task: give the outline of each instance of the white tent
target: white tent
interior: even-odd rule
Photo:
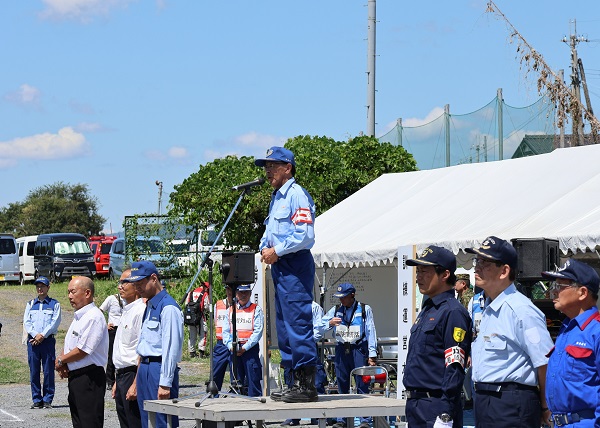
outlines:
[[[495,235],[504,239],[521,238],[538,238],[557,239],[562,252],[591,249],[600,244],[600,145],[555,150],[549,154],[487,163],[469,164],[439,169],[384,175],[318,217],[315,223],[316,243],[312,250],[317,266],[343,266],[378,265],[396,258],[400,246],[415,245],[419,248],[429,245],[440,245],[458,252],[462,249],[479,245],[488,235]]]

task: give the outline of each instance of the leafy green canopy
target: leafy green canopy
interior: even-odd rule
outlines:
[[[67,184],[60,181],[53,184],[42,186],[31,191],[23,202],[10,203],[7,207],[0,208],[0,231],[14,234],[18,237],[22,236],[58,232],[67,232],[80,233],[86,235],[97,234],[101,231],[106,219],[98,214],[99,205],[96,197],[90,196],[87,184]]]
[[[284,146],[294,153],[296,161],[296,181],[308,190],[316,203],[317,216],[337,204],[381,175],[386,173],[416,171],[416,161],[403,147],[381,142],[372,137],[355,137],[346,142],[339,142],[327,137],[298,136],[288,140]],[[169,214],[183,220],[186,224],[195,225],[201,230],[213,225],[219,231],[239,197],[239,192],[230,191],[232,186],[265,176],[263,169],[255,166],[253,157],[228,156],[200,166],[199,170],[183,181],[170,196],[171,207]],[[224,234],[228,247],[237,249],[242,247],[257,248],[264,229],[263,223],[268,211],[272,189],[264,184],[246,196],[237,209]]]

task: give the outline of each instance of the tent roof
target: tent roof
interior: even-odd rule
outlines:
[[[441,245],[457,253],[462,249],[478,245],[490,234],[506,239],[521,238],[537,238],[558,239],[561,251],[594,249],[600,242],[600,144],[556,150],[548,154],[487,163],[469,164],[431,170],[383,175],[318,217],[315,223],[316,242],[312,252],[318,267],[327,262],[330,266],[376,265],[395,259],[399,246],[416,245],[420,248],[430,245]]]

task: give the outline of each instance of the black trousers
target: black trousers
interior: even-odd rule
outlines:
[[[539,427],[541,424],[541,404],[538,391],[531,389],[519,389],[498,392],[482,391],[475,391],[474,404],[476,428],[524,428]]]
[[[103,367],[92,365],[80,369],[74,370],[69,373],[68,387],[68,401],[70,409],[73,427],[76,428],[86,428],[103,427],[104,421],[104,395],[106,391],[105,380],[105,371]]]
[[[118,327],[113,327],[113,329],[109,330],[108,329],[109,341],[108,360],[106,370],[106,385],[112,385],[115,381],[115,368],[112,359],[113,350],[113,346],[116,334]]]
[[[126,399],[126,395],[136,376],[136,371],[130,371],[116,375],[115,404],[121,428],[142,428],[140,411],[137,399],[129,400]]]

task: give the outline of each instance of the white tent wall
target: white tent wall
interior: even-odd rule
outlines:
[[[457,253],[459,249],[478,245],[490,234],[506,239],[519,238],[541,238],[558,239],[561,252],[594,249],[600,240],[600,144],[559,150],[543,155],[486,163],[460,165],[441,169],[383,175],[318,217],[315,223],[316,243],[312,251],[317,265],[342,266],[376,265],[396,258],[399,245],[416,245],[420,249],[432,244],[446,247]]]

